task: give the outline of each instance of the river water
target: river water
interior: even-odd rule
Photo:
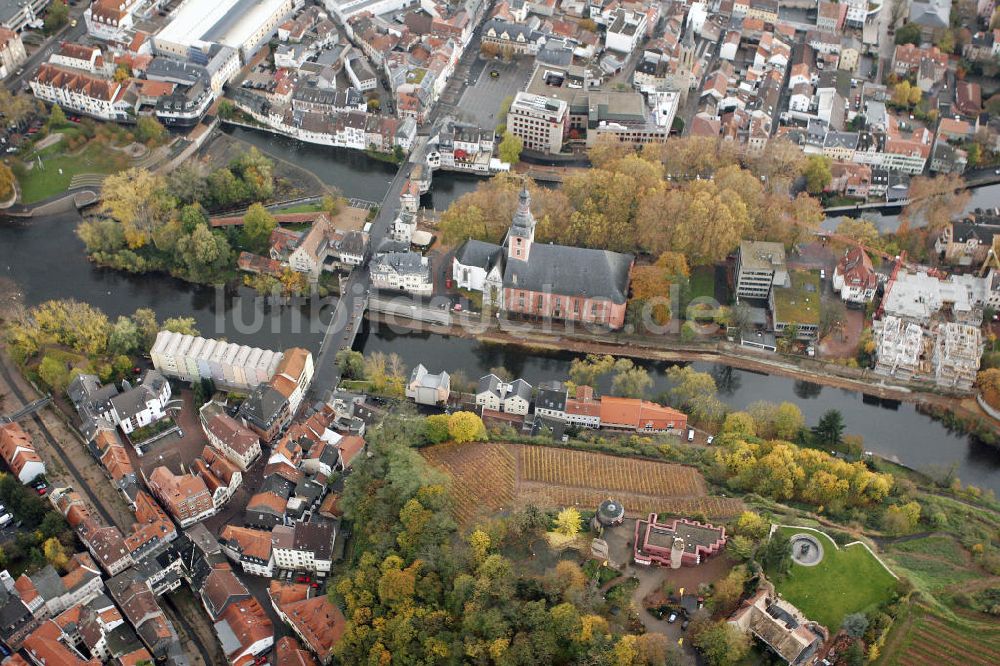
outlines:
[[[55,298],[73,298],[98,306],[111,316],[126,315],[141,307],[151,307],[160,317],[193,316],[202,334],[278,350],[295,345],[317,350],[331,303],[259,304],[250,290],[242,289],[233,293],[189,284],[163,276],[136,276],[93,266],[84,256],[83,245],[73,232],[80,219],[76,212],[23,221],[0,218],[0,277],[13,279],[28,306]],[[737,410],[756,400],[797,403],[811,425],[829,408],[842,411],[849,432],[864,436],[866,448],[919,469],[934,465],[955,465],[962,481],[1000,492],[1000,452],[953,433],[907,404],[883,403],[853,391],[824,387],[783,377],[763,375],[715,364],[695,363],[695,368],[715,375],[723,399]],[[397,352],[410,368],[420,362],[432,370],[463,371],[469,378],[477,378],[493,367],[502,366],[533,384],[546,379],[566,378],[571,354],[542,354],[517,348],[482,344],[474,340],[423,333],[393,332],[383,325],[364,328],[355,348],[365,352]],[[274,156],[307,168],[352,197],[381,201],[393,171],[389,165],[361,158],[358,153],[311,146],[253,131],[235,129],[232,135],[251,142]],[[478,179],[436,174],[433,191],[423,202],[440,210],[457,197],[475,187]],[[655,381],[654,395],[667,388],[666,364],[647,364]],[[1000,186],[977,192],[977,205],[1000,205]]]

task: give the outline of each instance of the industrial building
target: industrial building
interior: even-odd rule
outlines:
[[[150,353],[154,367],[166,376],[193,382],[208,378],[217,385],[240,390],[251,389],[271,379],[283,358],[283,353],[216,340],[165,331],[160,331]]]

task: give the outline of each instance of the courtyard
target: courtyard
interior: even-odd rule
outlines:
[[[505,62],[498,60],[487,60],[484,65],[480,59],[471,70],[469,84],[466,88],[457,106],[456,115],[460,121],[478,124],[484,128],[494,128],[498,123],[498,116],[501,104],[505,98],[512,97],[520,90],[524,89],[530,77],[530,70],[522,66],[519,61]]]

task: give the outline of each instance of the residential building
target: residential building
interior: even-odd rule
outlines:
[[[250,597],[229,605],[214,625],[214,629],[228,663],[232,666],[243,666],[270,650],[274,642],[274,626],[255,597]]]
[[[16,72],[27,59],[27,55],[23,43],[19,34],[14,31],[4,27],[0,26],[0,79],[4,79]]]
[[[567,398],[565,408],[565,419],[567,423],[581,427],[596,429],[601,428],[601,401],[595,397],[592,387],[583,385],[577,386],[574,397]]]
[[[645,37],[647,20],[645,13],[629,11],[623,8],[618,8],[612,15],[606,29],[605,38],[605,45],[606,49],[626,54],[631,54]]]
[[[107,581],[107,589],[124,616],[135,629],[143,643],[156,659],[166,659],[168,655],[182,654],[179,639],[171,623],[166,617],[157,602],[154,594],[147,585],[138,578],[136,571],[129,569],[115,576]]]
[[[88,440],[92,440],[101,430],[118,426],[127,434],[167,417],[166,408],[171,398],[171,388],[164,376],[158,370],[147,370],[135,387],[123,381],[121,393],[115,384],[101,385],[95,375],[83,374],[76,376],[66,390],[82,420],[80,430]]]
[[[307,350],[300,348],[290,348],[284,352],[282,359],[276,368],[274,376],[270,379],[270,385],[285,397],[288,402],[290,413],[295,414],[307,391],[312,380],[314,369],[312,353]]]
[[[208,402],[200,410],[201,424],[210,444],[216,449],[220,451],[243,471],[246,471],[261,454],[260,438],[251,430],[229,415],[217,404],[213,402]]]
[[[219,387],[231,388],[240,391],[247,391],[271,379],[283,357],[282,353],[212,339],[208,339],[161,330],[150,352],[153,365],[162,375],[190,382],[209,380]]]
[[[839,293],[842,300],[849,304],[865,304],[871,302],[874,297],[878,283],[878,276],[867,253],[859,245],[848,248],[835,267],[832,278],[832,286],[834,291]]]
[[[676,519],[671,523],[659,523],[658,515],[654,513],[643,519],[636,520],[633,545],[633,559],[636,564],[668,566],[674,570],[683,566],[695,566],[702,563],[704,559],[719,552],[727,541],[725,528],[686,519]]]
[[[677,410],[645,400],[608,396],[601,396],[600,401],[600,426],[605,427],[627,429],[642,433],[663,432],[677,432],[687,430],[687,416]]]
[[[322,593],[311,596],[311,588],[308,584],[288,583],[272,581],[269,591],[272,605],[280,618],[287,623],[302,641],[318,658],[320,663],[329,664],[333,662],[333,648],[343,635],[346,628],[346,619],[340,610]]]
[[[37,477],[46,473],[45,464],[37,453],[29,436],[16,421],[0,425],[0,453],[10,470],[22,484],[28,484]]]
[[[265,490],[252,496],[247,505],[244,522],[250,526],[269,530],[278,525],[283,525],[285,520],[285,514],[287,503],[287,495],[282,495],[272,490]]]
[[[274,654],[277,666],[318,666],[318,663],[313,655],[301,645],[301,644],[295,637],[289,636],[284,636],[275,643]]]
[[[0,639],[12,650],[18,650],[27,636],[40,626],[41,620],[28,607],[20,597],[9,573],[5,570],[0,573],[0,618]]]
[[[433,290],[430,268],[427,258],[416,252],[388,252],[377,255],[370,266],[372,285],[375,289],[398,291],[416,295],[430,295]]]
[[[43,24],[41,17],[51,0],[4,0],[0,5],[0,27],[16,32],[20,32],[26,27],[41,28]]]
[[[982,112],[982,94],[980,84],[974,82],[964,81],[957,81],[955,85],[955,101],[954,108],[965,117],[976,121]]]
[[[940,325],[936,331],[936,339],[932,359],[935,383],[939,386],[969,391],[975,383],[984,347],[980,327],[967,324],[947,322]]]
[[[773,286],[782,286],[788,283],[788,272],[783,244],[778,243],[754,241],[742,241],[737,257],[736,270],[736,298],[746,298],[763,299],[768,297]]]
[[[88,33],[95,38],[110,41],[128,43],[129,39],[129,33],[134,29],[134,14],[144,3],[140,0],[94,0],[84,11],[84,20],[86,24]]]
[[[876,359],[875,373],[906,381],[911,380],[924,371],[922,360],[925,352],[925,342],[922,328],[913,322],[908,323],[897,317],[889,315],[874,322],[873,329]]]
[[[72,556],[66,566],[65,573],[61,576],[51,564],[30,576],[23,574],[15,581],[15,586],[22,600],[35,615],[40,618],[54,617],[72,606],[87,603],[103,591],[104,585],[100,570],[88,553],[77,553]]]
[[[476,403],[481,409],[520,415],[527,415],[530,407],[532,394],[532,386],[522,379],[517,379],[511,382],[505,382],[492,373],[480,378],[476,393]]]
[[[193,524],[215,513],[216,509],[212,494],[201,477],[190,474],[177,475],[164,465],[154,469],[149,476],[148,482],[150,489],[168,511],[178,522],[182,528]]]
[[[534,411],[535,415],[560,420],[565,420],[566,415],[567,389],[564,383],[558,381],[540,382],[536,396]]]
[[[605,251],[533,242],[536,222],[530,209],[530,195],[525,185],[520,194],[518,208],[502,246],[494,246],[501,251],[500,258],[484,246],[467,255],[481,263],[467,265],[453,261],[453,275],[464,275],[467,268],[471,276],[487,270],[483,288],[483,304],[496,307],[510,315],[536,319],[558,319],[590,323],[614,329],[623,327],[628,288],[634,257],[627,255]]]
[[[909,22],[920,26],[922,42],[935,42],[940,35],[950,27],[951,2],[947,0],[914,0],[910,3]]]
[[[430,373],[422,364],[418,364],[413,370],[405,390],[405,395],[419,404],[430,405],[446,404],[450,394],[450,375],[445,371],[435,374]]]
[[[939,275],[921,270],[914,273],[901,268],[887,284],[881,307],[885,314],[895,316],[925,326],[946,307],[952,319],[961,323],[980,325],[982,321],[982,308],[995,302],[993,276],[979,277],[971,275],[952,275],[943,280]]]
[[[232,525],[225,525],[220,534],[220,540],[223,551],[230,559],[239,562],[244,572],[253,575],[271,577],[273,573],[273,566],[271,533],[267,531]]]
[[[729,625],[735,627],[752,636],[763,643],[781,659],[789,664],[804,664],[814,660],[829,636],[829,632],[822,626],[809,620],[794,606],[776,595],[770,582],[764,581],[757,593],[742,604],[728,621]]]
[[[238,413],[243,425],[248,427],[259,436],[264,443],[271,443],[278,435],[291,421],[292,416],[287,398],[267,383],[258,385],[241,405]]]
[[[24,639],[23,650],[32,663],[44,666],[51,664],[58,664],[62,666],[100,666],[102,662],[98,659],[87,659],[78,651],[74,648],[58,624],[51,620],[47,620]]]
[[[797,340],[812,340],[818,336],[820,315],[820,282],[818,272],[803,270],[792,270],[788,272],[789,280],[787,286],[775,287],[769,297],[769,304],[772,315],[775,335],[782,335],[790,327],[794,327]]]
[[[562,101],[524,92],[517,92],[507,115],[507,130],[522,140],[524,149],[545,154],[553,154],[561,152],[564,141],[564,134],[568,129],[568,105]]]
[[[114,80],[96,77],[81,71],[63,68],[47,63],[42,63],[29,81],[33,96],[45,102],[58,105],[65,110],[108,121],[127,122],[133,119],[129,111],[134,111],[134,106],[126,100],[126,89],[122,83]]]
[[[1000,235],[1000,225],[984,224],[967,221],[949,223],[945,226],[940,235],[935,241],[934,250],[949,264],[961,266],[981,266],[987,258],[994,242],[994,238]]]
[[[279,525],[273,528],[271,533],[272,547],[272,554],[275,569],[295,571],[329,572],[332,566],[333,544],[336,534],[334,522],[315,519],[310,523],[297,522],[292,526]]]

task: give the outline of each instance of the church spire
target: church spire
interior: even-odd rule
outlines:
[[[527,260],[534,237],[536,222],[530,209],[531,198],[525,181],[522,187],[519,197],[518,207],[512,221],[508,236],[508,257],[516,259]]]

